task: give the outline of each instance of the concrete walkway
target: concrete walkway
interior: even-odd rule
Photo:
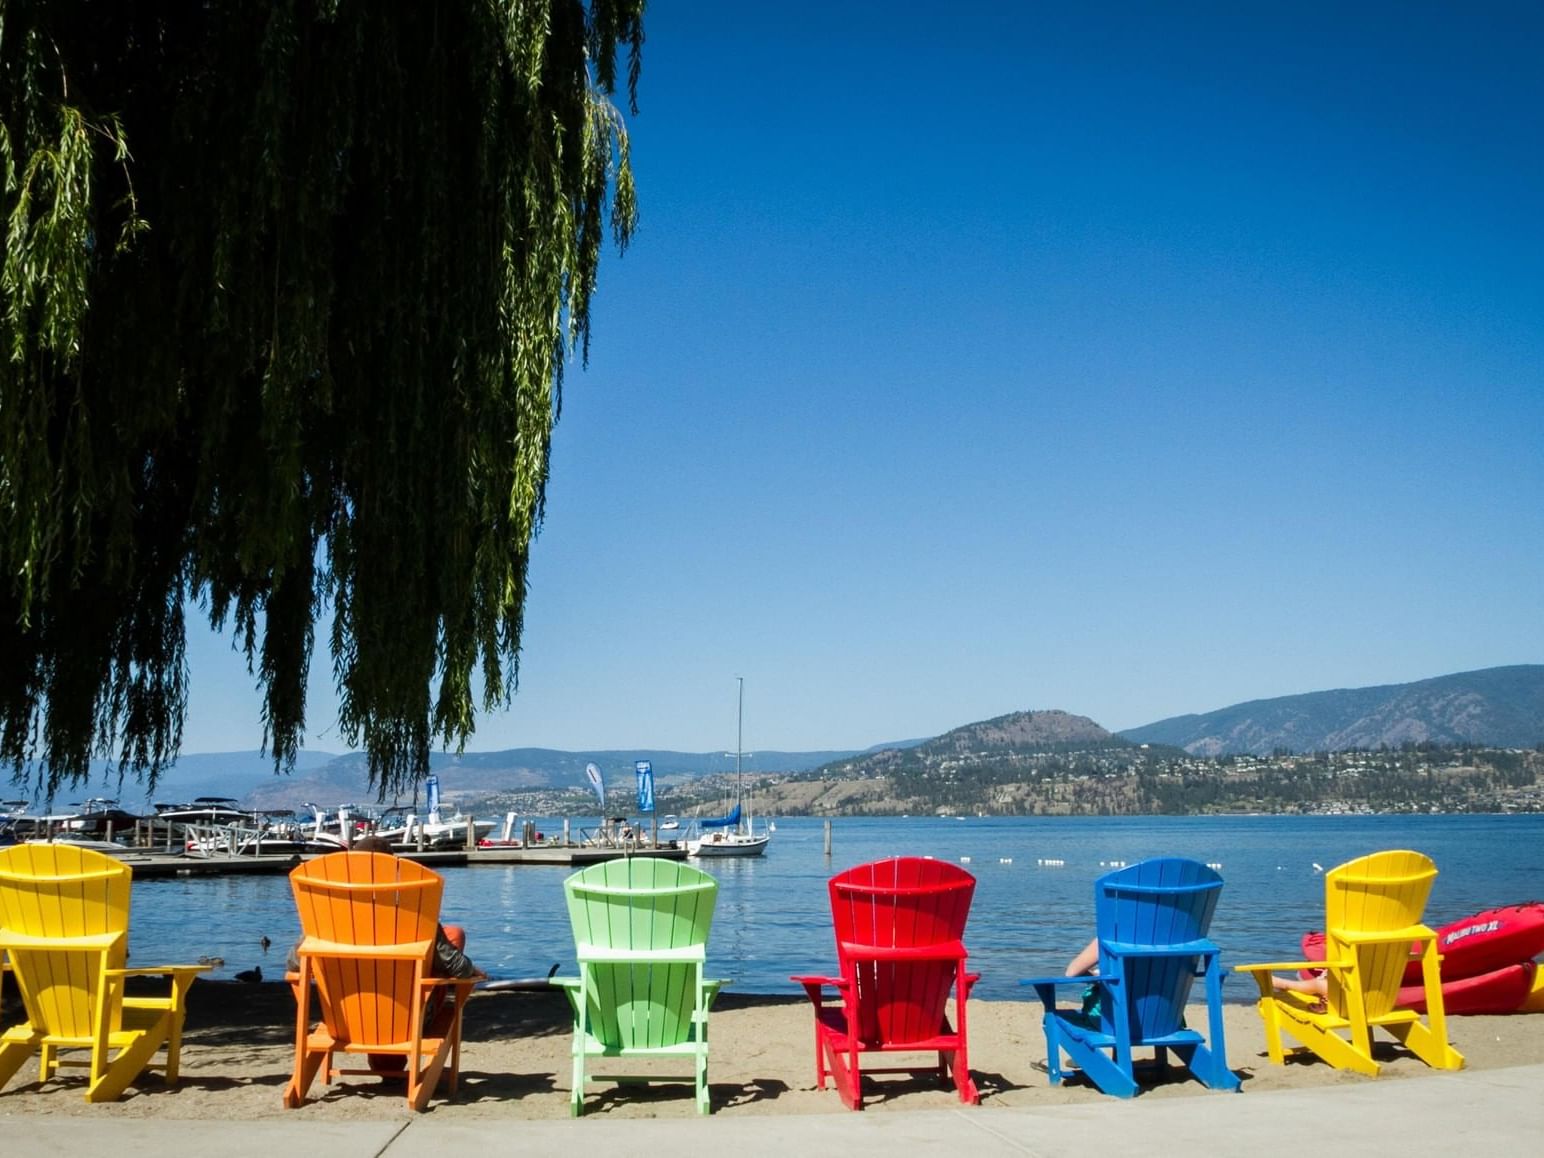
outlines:
[[[287,1154],[326,1155],[330,1158],[423,1158],[427,1155],[516,1154],[710,1154],[718,1158],[840,1158],[854,1154],[947,1154],[963,1158],[1239,1155],[1297,1158],[1335,1150],[1413,1158],[1507,1158],[1544,1153],[1544,1065],[1397,1080],[1349,1082],[1335,1088],[1123,1102],[1113,1099],[1033,1110],[991,1108],[792,1116],[763,1115],[683,1120],[524,1120],[514,1116],[469,1123],[436,1122],[433,1114],[382,1122],[321,1122],[288,1116],[254,1122],[159,1120],[0,1113],[0,1146],[7,1158],[65,1154],[72,1158],[131,1158],[138,1155],[197,1155],[213,1158],[274,1158]]]

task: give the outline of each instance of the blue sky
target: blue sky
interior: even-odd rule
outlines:
[[[932,3],[660,3],[650,7],[639,116],[631,123],[642,218],[632,249],[603,265],[589,369],[569,375],[555,440],[546,525],[535,547],[518,697],[509,711],[482,719],[470,746],[732,748],[736,675],[745,676],[747,749],[845,748],[926,735],[1017,709],[1065,708],[1116,730],[1249,699],[1544,660],[1544,387],[1543,9],[1531,4],[1096,3],[951,6]],[[257,696],[227,640],[200,633],[189,645],[194,679],[185,751],[252,749],[261,738]],[[314,670],[308,748],[340,751],[325,655]]]

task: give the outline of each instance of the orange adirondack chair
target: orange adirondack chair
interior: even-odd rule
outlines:
[[[851,868],[828,882],[841,976],[795,976],[815,1007],[817,1086],[824,1089],[829,1074],[848,1108],[862,1109],[862,1054],[869,1052],[937,1052],[936,1065],[871,1068],[867,1073],[936,1073],[945,1083],[951,1079],[963,1103],[980,1102],[968,1065],[966,1008],[969,992],[980,975],[966,972],[967,952],[962,941],[976,878],[953,864],[906,856]],[[953,993],[957,1028],[951,1026],[945,1005]],[[826,989],[834,989],[841,1002],[827,1001]]]
[[[300,1106],[319,1070],[326,1084],[338,1074],[407,1078],[407,1100],[413,1110],[424,1110],[448,1065],[448,1094],[454,1096],[458,1083],[462,1011],[473,984],[470,980],[438,979],[431,976],[443,885],[442,877],[420,865],[382,853],[339,852],[303,864],[289,874],[304,935],[298,949],[299,971],[289,975],[297,1001],[295,1069],[283,1098],[286,1109]],[[365,1067],[343,1069],[333,1066],[333,1054],[399,1055],[406,1069],[387,1068],[371,1058]],[[309,992],[314,982],[320,1005],[321,1023],[309,1029]]]

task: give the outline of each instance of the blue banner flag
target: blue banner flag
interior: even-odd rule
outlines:
[[[429,775],[425,780],[427,810],[430,815],[438,814],[440,807],[440,790],[437,775]]]
[[[646,760],[635,761],[635,769],[637,781],[638,803],[639,811],[645,813],[652,813],[655,809],[653,778],[651,762]]]

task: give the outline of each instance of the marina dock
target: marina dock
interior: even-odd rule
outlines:
[[[401,852],[399,856],[432,867],[516,865],[575,868],[625,856],[685,860],[687,853],[685,847],[638,848],[628,850],[610,847],[543,845],[529,848],[508,847]],[[324,854],[290,855],[254,855],[195,857],[128,850],[118,858],[132,867],[136,880],[164,877],[181,877],[287,873],[298,864]]]

